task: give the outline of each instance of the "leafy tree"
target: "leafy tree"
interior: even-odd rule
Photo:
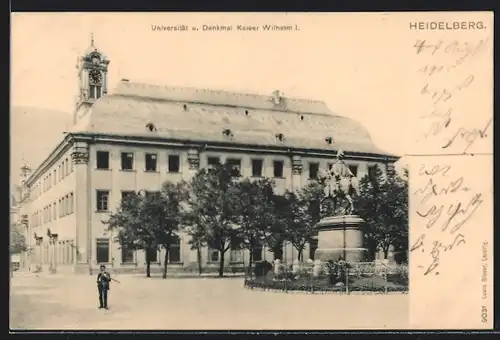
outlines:
[[[197,254],[198,272],[201,277],[203,272],[202,259],[201,249],[207,245],[206,240],[204,228],[202,222],[192,213],[189,212],[184,214],[184,223],[186,224],[182,229],[187,232],[190,237],[189,244],[192,250],[196,250]]]
[[[408,216],[408,170],[404,169],[403,175],[399,176],[393,168],[389,168],[388,173],[388,178],[386,183],[387,199],[387,208],[393,211],[391,218],[387,223],[391,223],[396,226],[393,233],[391,242],[396,252],[400,252],[400,260],[405,260],[406,256],[406,252],[409,248],[408,229],[409,225]]]
[[[200,169],[196,175],[192,178],[190,185],[190,196],[188,200],[190,215],[194,216],[202,222],[203,228],[203,239],[207,244],[211,248],[219,251],[219,276],[223,277],[224,269],[224,256],[234,242],[237,235],[237,224],[239,219],[238,210],[238,188],[237,183],[238,175],[233,166],[227,164],[221,165],[220,164],[211,169]]]
[[[396,247],[407,241],[408,233],[408,191],[407,182],[400,178],[390,166],[385,176],[377,165],[370,174],[361,179],[360,184],[360,194],[357,198],[356,206],[358,214],[366,221],[366,231],[365,235],[367,247],[373,257],[378,248],[382,250],[386,259],[391,245]]]
[[[250,256],[249,255],[248,272],[252,272],[253,255],[254,251],[261,243],[265,237],[268,226],[275,222],[274,195],[273,189],[274,185],[273,181],[269,179],[262,179],[253,181],[246,179],[238,183],[239,194],[238,201],[239,226],[238,233],[242,247],[249,250]]]
[[[268,249],[270,249],[273,253],[274,259],[279,259],[283,260],[283,245],[287,238],[286,215],[285,210],[288,204],[287,198],[283,195],[275,194],[273,197],[273,209],[274,217],[272,223],[268,225],[265,231],[264,236],[264,242]]]
[[[292,244],[298,252],[298,257],[299,261],[303,261],[303,251],[307,243],[311,241],[313,237],[317,234],[315,227],[321,218],[320,213],[320,209],[321,199],[323,195],[323,190],[321,185],[317,182],[312,182],[295,193],[289,192],[285,194],[288,202],[287,206],[284,210],[285,224],[287,238]]]
[[[121,246],[136,250],[144,250],[146,254],[146,276],[150,278],[150,267],[151,263],[150,256],[151,251],[157,249],[157,247],[154,230],[152,226],[153,219],[148,210],[151,209],[150,198],[144,197],[139,193],[131,193],[122,199],[120,206],[115,213],[111,214],[108,220],[102,222],[107,225],[108,230],[117,232],[116,240],[120,243]]]
[[[150,226],[154,240],[154,244],[165,250],[164,264],[162,277],[166,279],[167,273],[168,261],[171,245],[178,240],[178,233],[180,229],[182,221],[182,214],[183,210],[182,203],[187,197],[186,183],[182,181],[176,184],[167,181],[163,185],[159,195],[147,197],[145,206],[150,217]]]
[[[16,254],[21,253],[28,250],[25,237],[19,227],[15,226],[11,226],[10,235],[10,253],[12,254]]]

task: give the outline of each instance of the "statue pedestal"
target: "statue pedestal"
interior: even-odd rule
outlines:
[[[348,262],[361,262],[365,261],[367,249],[363,248],[364,242],[364,234],[362,227],[364,220],[356,215],[345,215],[343,216],[336,216],[326,217],[320,220],[316,226],[318,230],[318,247],[315,253],[315,259],[323,262],[329,260],[338,261],[340,256]]]

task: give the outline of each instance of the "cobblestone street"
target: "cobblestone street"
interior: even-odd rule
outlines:
[[[253,329],[257,330],[274,329],[378,329],[399,329],[408,327],[408,295],[395,294],[385,295],[350,295],[290,294],[244,289],[242,278],[169,278],[165,280],[155,277],[148,279],[143,276],[124,275],[115,277],[122,284],[112,283],[109,298],[110,310],[99,310],[95,277],[71,275],[67,276],[42,274],[36,275],[16,272],[11,281],[11,302],[10,323],[11,329],[78,329],[82,330],[117,329],[167,330],[172,329],[220,329],[224,330]]]

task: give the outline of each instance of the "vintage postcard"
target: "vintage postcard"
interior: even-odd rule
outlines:
[[[10,330],[325,330],[492,329],[493,316],[493,12],[400,13],[13,13],[11,63],[11,234]]]

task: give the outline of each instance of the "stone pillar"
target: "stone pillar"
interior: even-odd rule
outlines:
[[[51,274],[55,273],[54,268],[54,243],[53,238],[49,236],[48,252],[49,272]]]
[[[75,206],[76,225],[75,246],[76,258],[74,272],[83,272],[87,268],[91,273],[91,264],[89,260],[91,253],[91,229],[89,217],[90,208],[89,205],[89,176],[88,166],[89,156],[89,148],[87,142],[75,142],[71,156],[74,164],[75,178],[76,187]]]
[[[303,165],[301,157],[297,155],[293,155],[295,156],[292,156],[292,190],[295,191],[300,189],[301,187],[301,178],[303,167]]]
[[[188,172],[187,177],[189,178],[183,178],[186,180],[190,180],[196,173],[199,169],[200,165],[200,158],[199,151],[195,149],[190,149],[187,154],[188,166]]]
[[[54,238],[53,245],[53,252],[54,256],[53,257],[53,272],[56,273],[57,271],[58,259],[59,261],[58,250],[59,250],[57,238]]]
[[[38,256],[37,254],[38,259],[37,263],[38,261],[39,265],[41,271],[43,267],[44,249],[44,245],[42,240],[38,240],[37,244]]]
[[[104,70],[103,73],[103,82],[102,95],[106,95],[108,91],[107,90],[107,70]]]
[[[199,151],[195,149],[189,149],[187,155],[188,167],[188,171],[185,172],[185,175],[183,172],[183,179],[186,181],[190,181],[196,174],[200,167],[200,158]],[[189,256],[186,262],[182,259],[184,263],[191,262],[198,263],[198,250],[194,250],[189,252]],[[203,260],[203,252],[205,248],[200,249],[202,256],[202,262]]]

